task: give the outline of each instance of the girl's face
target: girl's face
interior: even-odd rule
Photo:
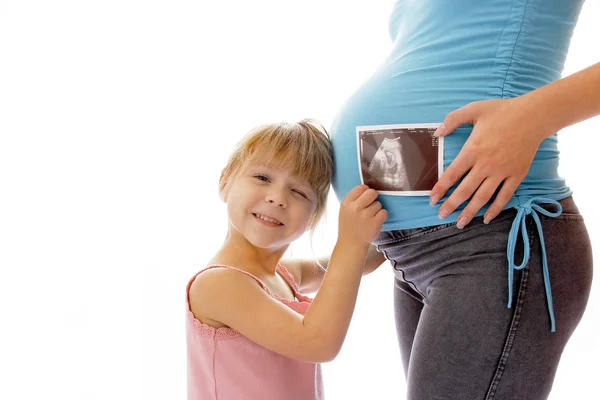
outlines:
[[[287,246],[305,232],[317,205],[315,192],[309,183],[291,174],[289,170],[276,168],[267,164],[255,163],[247,163],[236,177],[228,182],[224,190],[223,197],[227,204],[227,210],[232,234],[240,234],[255,247],[275,250]]]

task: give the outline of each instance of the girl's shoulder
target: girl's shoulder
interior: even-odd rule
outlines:
[[[200,270],[192,279],[192,286],[197,285],[197,282],[207,281],[214,283],[213,281],[225,278],[226,281],[234,283],[239,280],[234,279],[232,282],[229,277],[238,276],[243,277],[242,281],[246,281],[249,279],[258,283],[261,288],[268,290],[261,280],[259,279],[251,273],[241,268],[224,264],[212,263]]]
[[[219,305],[224,305],[229,303],[250,285],[254,286],[259,285],[265,293],[265,295],[269,295],[269,289],[259,280],[251,274],[238,268],[222,265],[210,265],[197,273],[190,281],[188,285],[187,292],[188,307],[193,316],[202,323],[216,328],[229,327],[217,319],[211,318],[214,314],[219,315]]]

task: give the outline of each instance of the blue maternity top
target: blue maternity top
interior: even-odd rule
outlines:
[[[441,123],[448,113],[473,101],[497,98],[512,98],[526,93],[560,78],[573,30],[584,0],[396,0],[389,22],[389,31],[393,44],[389,55],[375,72],[347,101],[338,114],[331,128],[335,162],[334,190],[340,201],[360,180],[357,151],[356,127],[370,125]],[[525,216],[531,214],[541,230],[537,212],[552,216],[560,214],[560,206],[556,201],[570,196],[572,192],[558,173],[559,154],[556,133],[542,142],[528,173],[506,208],[517,208],[518,212],[508,241],[509,281],[513,271],[526,265],[527,258],[520,267],[514,264],[514,250],[518,233],[525,234]],[[431,226],[456,220],[465,203],[444,221],[437,219],[438,209],[454,188],[434,207],[429,206],[429,196],[396,196],[380,194],[379,199],[390,215],[382,230],[395,230]],[[443,169],[455,159],[472,130],[472,125],[465,125],[444,138]],[[557,213],[550,213],[536,204],[555,203],[558,207]],[[554,327],[549,283],[546,281],[552,331]],[[486,206],[477,215],[483,215]]]

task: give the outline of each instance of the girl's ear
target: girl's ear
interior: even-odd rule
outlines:
[[[220,186],[219,195],[222,201],[226,203],[227,203],[227,199],[229,188],[228,182],[225,182],[221,185]]]
[[[224,169],[221,173],[219,181],[219,195],[222,201],[226,203],[227,203],[227,198],[229,190],[229,182],[231,178],[226,180],[224,177],[225,170]]]

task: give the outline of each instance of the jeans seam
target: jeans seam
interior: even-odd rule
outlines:
[[[523,306],[527,288],[530,263],[528,262],[522,273],[521,280],[517,297],[517,302],[503,349],[495,372],[486,395],[485,400],[494,400],[501,379],[505,370],[507,362],[515,341],[517,331],[522,313]],[[528,228],[529,234],[529,243],[531,248],[533,240],[531,220]]]
[[[396,269],[397,261],[394,259],[390,259],[387,254],[386,250],[382,249],[381,250],[379,245],[376,246],[376,247],[378,251],[382,252],[383,253],[385,258],[390,261],[392,266],[393,270],[400,273],[401,275],[401,280],[410,285],[413,289],[417,293],[424,299],[425,297],[423,293],[419,290],[413,282],[405,279],[405,277],[404,273],[401,269],[397,268]]]

